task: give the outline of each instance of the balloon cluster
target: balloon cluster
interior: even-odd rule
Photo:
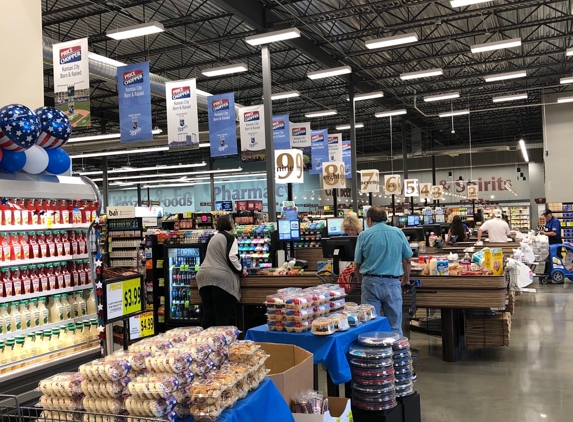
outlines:
[[[12,174],[22,170],[30,174],[38,174],[44,172],[55,174],[62,174],[70,169],[71,161],[67,153],[60,148],[71,138],[72,126],[67,116],[60,110],[53,107],[41,107],[33,111],[21,104],[11,104],[0,108],[0,169]]]

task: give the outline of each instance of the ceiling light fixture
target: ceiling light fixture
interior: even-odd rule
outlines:
[[[210,142],[205,142],[207,143],[200,143],[199,146],[201,148],[206,148],[210,147]]]
[[[566,56],[573,56],[573,47],[569,48],[567,48],[566,51]]]
[[[218,67],[214,68],[205,69],[200,72],[205,76],[212,77],[225,75],[242,72],[249,70],[247,64],[240,62],[242,63],[237,63],[225,66]]]
[[[88,58],[116,67],[124,66],[127,64],[116,60],[91,52],[89,52],[88,57]]]
[[[310,118],[328,116],[335,115],[337,114],[337,110],[332,109],[330,110],[325,110],[314,112],[305,113],[305,117]]]
[[[67,143],[72,143],[92,141],[98,140],[119,139],[122,135],[119,133],[114,133],[112,134],[93,135],[82,137],[70,138]],[[163,132],[161,129],[155,129],[151,131],[153,135],[160,134]]]
[[[459,98],[460,96],[460,92],[451,92],[449,93],[440,94],[429,96],[427,96],[423,98],[424,102],[432,102],[451,99]]]
[[[186,164],[170,165],[150,167],[134,168],[128,168],[112,169],[108,170],[108,174],[121,173],[133,172],[152,171],[156,171],[179,168],[183,168],[202,167],[208,165],[204,161],[203,162],[194,164]],[[103,171],[99,170],[100,171],[76,172],[73,173],[84,176],[93,175],[103,174]]]
[[[492,42],[474,45],[471,46],[471,52],[475,54],[476,53],[491,51],[501,49],[507,48],[511,48],[521,46],[522,42],[521,38],[514,38],[510,39]]]
[[[568,84],[573,83],[573,77],[565,77],[560,79],[560,84]]]
[[[440,68],[434,68],[436,69],[431,69],[413,72],[405,73],[400,74],[400,79],[405,80],[417,79],[420,78],[438,76],[443,75],[443,70]]]
[[[375,117],[380,118],[398,116],[407,114],[407,110],[405,109],[397,109],[399,110],[394,110],[381,112],[375,113]]]
[[[121,155],[134,154],[153,152],[167,151],[170,148],[167,146],[162,146],[164,147],[159,147],[136,149],[129,150],[111,151],[74,155],[69,156],[71,159],[96,157]]]
[[[418,38],[417,34],[413,33],[406,33],[408,34],[403,34],[387,37],[377,39],[369,40],[365,42],[365,46],[369,49],[373,49],[389,47],[417,42]]]
[[[119,28],[115,30],[106,32],[106,37],[112,38],[116,40],[120,40],[159,33],[164,31],[164,25],[157,21],[153,21],[123,28]]]
[[[291,98],[298,97],[301,95],[299,91],[295,90],[293,91],[289,91],[271,94],[271,100],[278,100]]]
[[[143,175],[125,176],[108,178],[108,181],[123,180],[128,180],[149,178],[153,178],[165,176],[165,177],[180,176],[188,176],[201,175],[203,176],[213,174],[228,173],[232,173],[239,172],[243,170],[240,166],[237,168],[228,169],[212,170],[201,171],[195,172],[181,172],[175,173],[157,174]],[[92,179],[92,181],[97,182],[103,181],[102,177],[97,179]]]
[[[525,70],[521,70],[519,71],[509,72],[505,73],[497,74],[486,76],[484,78],[486,82],[492,82],[518,78],[525,77],[527,76],[527,72]]]
[[[440,113],[439,116],[441,118],[457,116],[470,114],[470,110],[466,110],[457,110],[448,112]]]
[[[451,6],[452,7],[461,7],[465,6],[478,4],[487,2],[492,0],[450,0]]]
[[[358,94],[357,93],[354,97],[354,102],[368,100],[372,99],[381,98],[385,95],[382,91],[376,91],[374,92]],[[347,101],[350,101],[349,97],[346,97]]]
[[[250,36],[245,38],[245,42],[249,44],[254,46],[287,40],[297,38],[301,36],[299,29],[295,28],[290,28],[281,30]]]
[[[520,147],[522,152],[523,157],[526,162],[530,162],[529,161],[528,153],[526,148],[525,141],[522,139],[520,139],[519,144]]]
[[[529,98],[527,93],[521,93],[519,94],[509,95],[505,96],[493,97],[493,102],[495,103],[499,102],[512,101],[520,100]]]
[[[351,73],[352,71],[351,66],[341,66],[343,67],[338,67],[307,73],[307,77],[313,80],[325,78],[330,77],[338,76]]]
[[[350,124],[346,124],[348,125],[340,125],[336,126],[336,129],[339,130],[348,130],[351,128]],[[364,124],[362,123],[356,123],[355,126],[355,128],[364,128]]]
[[[573,102],[573,96],[568,96],[570,97],[562,97],[558,98],[558,101],[557,101],[559,104]]]

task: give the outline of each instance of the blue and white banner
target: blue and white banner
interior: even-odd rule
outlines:
[[[290,122],[290,144],[291,148],[306,148],[311,146],[311,124],[307,122],[308,123],[294,123]]]
[[[258,106],[246,107],[239,109],[239,119],[241,143],[241,160],[245,162],[264,161],[266,156],[266,149],[264,123],[264,109],[262,104]]]
[[[168,144],[170,148],[190,147],[192,149],[199,149],[199,143],[198,115],[197,106],[196,79],[171,82],[165,82],[166,92],[166,108],[167,116]]]
[[[207,97],[210,147],[210,157],[216,157],[234,155],[238,153],[237,145],[236,126],[236,119],[234,93],[229,93],[216,95]]]
[[[347,140],[346,140],[342,142],[342,161],[344,162],[345,168],[345,178],[352,178],[351,152],[351,141]]]
[[[288,113],[283,115],[279,115],[273,116],[273,141],[274,149],[277,150],[279,149],[284,150],[290,149],[290,132],[289,117]]]
[[[149,61],[136,64],[118,67],[117,70],[117,86],[118,88],[121,142],[130,142],[150,140],[153,139],[152,130],[151,102],[149,72]]]
[[[342,133],[338,133],[334,134],[328,134],[328,145],[329,161],[333,161],[340,162],[342,161]]]
[[[328,146],[328,130],[326,129],[311,131],[311,150],[312,166],[310,170],[309,169],[309,174],[322,174],[322,164],[329,161]]]

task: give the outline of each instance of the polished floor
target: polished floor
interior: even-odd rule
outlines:
[[[538,293],[525,293],[518,297],[512,323],[510,346],[466,353],[462,361],[455,363],[444,363],[441,358],[441,339],[415,333],[411,334],[411,344],[420,350],[420,357],[414,362],[418,378],[416,388],[422,398],[422,421],[427,422],[538,422],[562,422],[573,421],[573,283],[568,281],[563,285],[533,285]]]

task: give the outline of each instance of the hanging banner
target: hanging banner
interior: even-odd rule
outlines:
[[[360,173],[360,191],[364,193],[379,193],[380,189],[379,182],[379,170],[371,169],[373,170],[362,170]]]
[[[299,183],[304,183],[304,167],[302,150],[296,149],[289,149],[287,150],[275,150],[275,182],[278,184]]]
[[[168,138],[168,144],[170,148],[190,147],[192,149],[199,149],[199,143],[198,113],[197,106],[196,79],[171,82],[165,82],[166,92],[166,102]]]
[[[311,146],[312,166],[310,170],[309,169],[309,174],[322,174],[322,162],[328,162],[328,133],[327,129],[321,129],[323,130],[311,131]]]
[[[241,158],[243,162],[258,161],[264,161],[265,157],[265,149],[264,112],[263,105],[247,107],[239,108],[239,117],[241,144]]]
[[[468,183],[466,191],[467,198],[471,200],[474,200],[479,199],[479,190],[477,185],[470,184]]]
[[[273,116],[273,141],[274,149],[290,149],[290,135],[289,114]]]
[[[405,179],[404,182],[404,196],[407,197],[415,197],[419,196],[418,185],[418,179]]]
[[[55,107],[64,112],[68,117],[73,127],[83,127],[91,125],[90,99],[88,45],[88,38],[83,38],[77,40],[61,43],[53,44],[53,66],[54,88],[54,97]]]
[[[346,179],[344,175],[344,163],[341,161],[337,162],[324,162],[322,166],[322,178],[324,189],[346,189]]]
[[[153,138],[152,131],[151,101],[149,71],[149,62],[143,62],[117,68],[117,82],[119,102],[120,128],[120,143],[150,140]]]
[[[431,195],[431,199],[434,200],[440,200],[444,198],[443,186],[442,185],[438,185],[436,186],[432,186]]]
[[[236,126],[236,119],[234,93],[221,94],[207,97],[207,106],[209,127],[210,157],[216,157],[234,155],[238,153],[237,145]]]
[[[401,179],[401,175],[385,175],[384,180],[384,190],[387,195],[400,195],[402,187]]]
[[[344,162],[345,166],[345,177],[348,178],[352,178],[352,173],[351,150],[351,141],[342,141],[342,161]]]
[[[290,123],[290,146],[293,148],[303,148],[311,146],[311,123]]]
[[[342,136],[341,132],[336,134],[328,134],[328,139],[329,161],[342,161]]]
[[[431,195],[432,189],[432,183],[421,183],[420,186],[420,199],[424,200],[425,199],[430,200],[432,199]]]

